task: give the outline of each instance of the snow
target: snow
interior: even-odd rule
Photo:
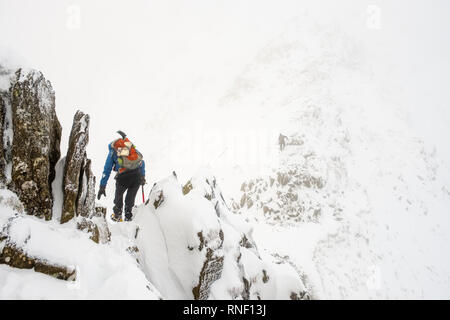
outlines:
[[[220,210],[221,216],[217,216],[215,199],[207,200],[204,195],[213,193],[220,200],[220,190],[217,186],[212,189],[206,181],[213,182],[216,178],[209,176],[197,176],[190,179],[194,189],[183,195],[181,186],[173,174],[153,187],[147,205],[138,207],[132,224],[138,228],[136,244],[139,249],[139,261],[146,275],[166,299],[193,299],[192,288],[198,284],[200,272],[205,260],[205,249],[198,248],[205,245],[213,250],[214,254],[224,258],[223,268],[219,278],[214,281],[210,289],[209,299],[230,299],[240,297],[243,290],[242,278],[246,277],[252,284],[250,298],[275,299],[288,299],[291,293],[305,288],[294,268],[287,266],[289,273],[285,274],[283,270],[272,264],[272,258],[261,260],[256,248],[248,249],[239,245],[244,234],[251,240],[251,227],[224,207]],[[271,283],[265,284],[262,280],[264,268],[272,278]],[[164,200],[156,210],[152,203],[162,194]],[[282,286],[285,277],[292,277],[290,286]],[[198,232],[201,232],[204,238],[203,244],[199,242]],[[281,286],[278,292],[269,288],[273,285]],[[223,244],[220,238],[219,233],[223,234]],[[128,231],[128,239],[133,232]]]
[[[238,22],[220,25],[220,20],[204,33],[198,33],[214,15],[202,14],[197,6],[184,9],[196,11],[195,27],[186,22],[178,31],[175,22],[163,14],[156,21],[169,28],[175,47],[165,45],[166,35],[158,28],[150,51],[135,40],[137,59],[130,59],[126,50],[107,55],[108,47],[101,48],[92,54],[109,59],[85,59],[71,46],[56,46],[60,57],[72,57],[82,65],[78,70],[64,69],[52,60],[46,65],[61,90],[63,117],[70,126],[73,112],[68,112],[82,101],[94,122],[90,149],[98,177],[104,162],[105,145],[115,130],[107,129],[124,124],[116,116],[126,104],[130,114],[137,114],[129,133],[145,155],[148,166],[147,180],[156,181],[176,169],[182,182],[187,181],[198,167],[209,167],[216,175],[226,199],[240,199],[240,185],[251,178],[266,178],[275,171],[295,165],[325,180],[324,190],[295,190],[304,202],[322,206],[322,214],[317,221],[268,220],[254,208],[236,215],[228,214],[220,202],[220,225],[226,235],[223,247],[225,253],[222,277],[211,287],[211,297],[225,299],[238,295],[241,271],[251,277],[261,277],[254,269],[273,268],[268,262],[276,257],[293,263],[306,278],[315,299],[384,298],[446,298],[450,296],[449,262],[450,204],[448,133],[448,44],[448,26],[440,22],[447,9],[408,3],[408,13],[402,8],[406,3],[382,4],[383,28],[377,31],[364,28],[365,4],[345,2],[301,14],[298,4],[286,7],[290,14],[280,14],[280,4],[251,17],[246,10],[236,10],[234,2],[220,10],[221,20]],[[202,228],[217,228],[215,217],[196,212],[196,207],[214,214],[205,199],[195,197],[207,189],[202,181],[194,181],[195,189],[185,198],[168,185],[167,201],[160,208],[167,216],[143,206],[137,208],[135,223],[111,224],[112,242],[101,248],[109,248],[113,256],[131,262],[127,248],[134,245],[139,247],[140,273],[130,267],[135,278],[141,279],[142,274],[166,297],[180,299],[191,296],[187,291],[199,264],[182,265],[197,258],[181,250],[181,246],[199,244],[194,232]],[[37,286],[52,288],[62,296],[90,297],[105,294],[83,281],[83,295],[58,288],[66,283],[29,271],[0,266],[1,297],[47,297]],[[242,258],[253,268],[240,270],[234,261],[241,232],[252,234],[265,265],[259,264],[250,251],[244,249]],[[22,235],[49,231],[31,218],[17,224],[17,241],[25,241]],[[277,151],[276,139],[280,132],[302,138],[302,146],[288,146],[282,154]],[[292,270],[283,265],[278,271],[282,276],[278,287],[272,277],[268,281],[271,295],[292,282]],[[87,234],[52,230],[47,233],[56,240],[65,239],[71,247]],[[9,203],[2,207],[1,226],[15,213]],[[105,203],[111,213],[114,184],[110,182]],[[43,255],[52,255],[41,247],[33,239],[29,249]],[[110,265],[101,275],[112,273],[101,285],[116,278]],[[10,80],[0,76],[0,88],[8,88]],[[123,69],[110,69],[115,61],[124,61]],[[86,70],[97,70],[100,77],[86,77]],[[61,262],[80,259],[61,253]],[[263,197],[276,199],[276,190],[269,190]],[[132,79],[133,88],[115,79]],[[122,24],[112,24],[117,33],[123,32]],[[186,216],[180,215],[185,209],[180,200],[187,201]],[[201,223],[193,224],[189,217],[198,217]],[[60,43],[73,40],[65,34]],[[149,205],[160,196],[155,191]],[[342,210],[335,217],[332,206]],[[132,288],[121,284],[124,294]],[[268,9],[267,3],[258,3],[258,7]],[[57,208],[60,197],[54,193]],[[86,261],[82,270],[90,270]]]
[[[293,166],[303,166],[308,171],[324,178],[326,188],[312,192],[298,188],[300,197],[324,207],[328,202],[341,209],[336,217],[324,209],[318,222],[280,221],[277,225],[254,208],[239,211],[254,227],[255,241],[269,253],[284,255],[303,268],[313,289],[313,297],[321,299],[357,299],[446,298],[450,294],[448,272],[450,268],[448,250],[443,250],[450,232],[450,220],[448,214],[450,199],[448,192],[449,174],[448,165],[432,145],[422,140],[408,121],[409,106],[397,93],[398,86],[391,81],[379,82],[373,67],[377,61],[369,60],[370,55],[361,44],[328,27],[316,26],[313,31],[294,25],[281,37],[272,42],[241,76],[250,86],[232,88],[226,106],[238,110],[250,104],[270,113],[269,122],[281,123],[283,132],[302,137],[304,144],[297,146],[288,145],[280,155],[280,163],[273,170],[281,170]],[[268,189],[264,197],[277,199],[277,189]],[[283,114],[278,114],[271,111],[272,105],[283,105]],[[314,155],[303,162],[301,155]]]
[[[49,261],[50,263],[65,266],[76,269],[76,281],[70,281],[56,280],[48,276],[42,275],[32,271],[24,272],[27,276],[19,277],[16,269],[2,266],[0,281],[4,281],[0,295],[1,298],[12,298],[7,292],[13,292],[16,297],[22,299],[30,299],[40,297],[50,299],[60,299],[64,298],[81,299],[157,299],[159,295],[145,277],[135,259],[122,248],[95,243],[89,239],[88,235],[76,229],[74,220],[62,226],[56,221],[48,222],[29,216],[22,216],[13,220],[9,229],[9,242],[20,246],[28,255]],[[26,288],[16,293],[13,288]],[[55,287],[55,291],[49,291],[48,287]]]
[[[14,201],[18,201],[14,194],[3,189],[1,200],[9,214],[1,216],[7,243],[20,248],[28,256],[42,260],[54,265],[64,266],[71,270],[76,270],[75,281],[57,280],[47,275],[39,274],[31,270],[19,270],[6,266],[0,267],[0,298],[5,299],[172,299],[193,299],[192,289],[198,285],[200,273],[206,260],[206,251],[211,249],[217,257],[224,256],[224,268],[210,288],[210,299],[228,299],[240,297],[244,289],[241,277],[247,277],[251,287],[249,299],[287,299],[292,292],[305,289],[296,270],[287,264],[283,267],[274,264],[269,256],[262,261],[256,248],[244,248],[239,244],[244,234],[251,243],[252,228],[238,217],[231,214],[226,207],[218,204],[222,199],[214,177],[195,177],[191,179],[194,190],[185,195],[175,176],[171,175],[157,184],[151,191],[148,204],[136,207],[133,222],[115,223],[108,219],[111,233],[111,241],[104,244],[96,244],[90,239],[88,234],[76,228],[76,218],[61,226],[56,215],[52,221],[47,222],[32,216],[23,215],[12,210]],[[60,176],[64,159],[57,163],[57,177],[54,183],[55,206],[54,210],[58,210],[61,194],[55,191],[61,183]],[[161,200],[159,207],[155,209],[154,203],[157,198]],[[269,281],[263,281],[265,271],[270,276]],[[205,199],[205,194],[211,195],[211,200]],[[200,242],[199,232],[203,236]]]
[[[149,205],[146,211],[139,211],[135,221],[144,229],[139,231],[138,238],[139,247],[145,248],[144,253],[144,261],[151,261],[153,256],[158,252],[153,246],[151,239],[146,238],[149,233],[145,230],[151,224],[159,226],[161,231],[155,233],[161,236],[158,242],[164,253],[157,259],[163,263],[156,269],[167,267],[169,271],[162,273],[173,277],[168,281],[164,281],[159,273],[150,273],[149,278],[163,283],[173,283],[169,287],[161,290],[169,290],[167,297],[174,298],[182,296],[189,299],[193,298],[191,289],[196,286],[203,264],[203,258],[204,252],[195,250],[190,251],[187,247],[197,248],[200,244],[197,232],[204,231],[205,242],[218,237],[220,227],[219,222],[213,208],[207,199],[202,197],[182,196],[181,187],[173,175],[156,185],[163,190],[164,201],[155,213],[151,211]],[[179,289],[172,294],[170,287]],[[152,193],[156,193],[160,190],[154,189]],[[149,203],[153,204],[152,196]]]
[[[0,207],[1,211],[0,220],[0,232],[3,227],[7,222],[12,217],[19,213],[23,213],[24,209],[22,204],[15,193],[7,189],[0,185]]]
[[[11,74],[8,74],[8,76],[6,76],[2,74],[1,76],[0,74],[0,91],[4,91],[6,92],[10,88],[11,82],[11,78],[12,78]],[[2,69],[1,71],[3,71]]]

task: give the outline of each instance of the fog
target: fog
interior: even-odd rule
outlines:
[[[443,158],[450,159],[446,138],[450,136],[449,124],[450,42],[450,5],[448,1],[304,1],[204,0],[182,1],[175,0],[153,1],[98,1],[0,0],[0,46],[6,48],[35,68],[41,70],[51,82],[56,92],[57,114],[63,127],[62,152],[66,151],[68,137],[74,113],[78,108],[91,115],[90,144],[87,152],[93,160],[95,175],[100,176],[108,142],[115,138],[117,129],[125,131],[148,159],[151,179],[159,179],[177,167],[170,163],[158,161],[162,154],[170,151],[170,141],[174,128],[190,130],[193,119],[206,123],[216,119],[219,101],[236,77],[252,60],[259,51],[280,35],[290,22],[307,18],[320,25],[336,26],[366,48],[371,62],[380,81],[387,81],[401,89],[397,97],[410,111],[407,119],[418,135],[436,147]],[[371,8],[379,8],[379,19],[370,28]],[[250,117],[257,116],[257,109],[251,109]]]

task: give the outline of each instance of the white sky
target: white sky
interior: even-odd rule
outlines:
[[[373,56],[384,62],[379,68],[393,69],[404,76],[398,79],[405,87],[404,98],[411,101],[412,114],[419,114],[411,120],[424,137],[441,146],[441,152],[450,158],[444,137],[449,137],[448,124],[450,100],[448,91],[450,74],[450,4],[447,0],[417,1],[361,1],[338,1],[196,0],[124,1],[0,0],[0,45],[23,57],[31,66],[44,72],[56,91],[58,116],[63,126],[62,152],[65,152],[74,112],[79,108],[91,115],[91,140],[88,152],[94,163],[95,174],[99,177],[106,152],[106,144],[116,137],[115,130],[125,130],[137,145],[145,145],[146,135],[163,137],[171,133],[164,131],[165,124],[170,120],[164,114],[183,119],[184,114],[195,112],[201,114],[214,109],[219,98],[231,84],[234,78],[259,50],[280,33],[289,21],[300,17],[306,12],[320,23],[335,22],[346,31],[357,36],[371,48]],[[382,11],[382,29],[368,32],[365,26],[367,5],[378,5]],[[144,153],[154,159],[162,149],[160,145],[149,151],[147,145]],[[76,23],[78,9],[79,14],[79,28]]]

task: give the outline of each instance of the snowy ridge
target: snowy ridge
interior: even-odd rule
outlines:
[[[241,219],[229,211],[214,177],[199,177],[191,179],[187,187],[182,187],[173,175],[154,186],[145,205],[141,205],[135,210],[133,221],[128,223],[110,223],[111,241],[104,244],[96,244],[89,238],[89,234],[76,228],[76,218],[62,225],[56,219],[46,222],[34,217],[24,216],[9,206],[10,200],[5,201],[11,217],[1,223],[5,226],[3,234],[8,246],[19,247],[30,257],[35,257],[75,271],[73,278],[67,281],[57,280],[30,270],[20,270],[0,265],[0,298],[65,299],[126,298],[137,299],[305,299],[310,297],[300,269],[278,258],[260,254],[252,238],[252,228]],[[5,190],[5,197],[14,195]]]
[[[271,177],[256,177],[244,183],[240,196],[235,197],[234,209],[255,224],[255,240],[270,252],[287,256],[304,267],[317,298],[394,298],[448,297],[448,254],[439,251],[442,244],[448,243],[450,220],[446,213],[450,204],[448,167],[439,157],[439,153],[416,136],[407,121],[408,105],[400,103],[395,90],[378,80],[364,47],[336,30],[315,26],[308,29],[294,22],[286,32],[263,49],[255,61],[247,66],[223,100],[224,107],[240,109],[245,105],[253,105],[264,114],[261,121],[280,123],[281,132],[302,143],[289,145],[280,153],[280,161]],[[323,180],[323,188],[306,188],[302,186],[283,187],[277,179],[277,172],[288,173],[290,181],[295,180],[296,171],[291,168],[297,168]],[[311,219],[308,210],[292,217],[288,215],[287,204],[297,209],[305,203],[322,210],[319,219]],[[280,226],[288,223],[287,227],[269,227],[275,223]]]
[[[144,267],[147,276],[165,298],[192,299],[195,295],[194,289],[201,282],[210,282],[210,284],[200,287],[208,291],[203,298],[216,299],[290,299],[292,294],[299,298],[306,298],[308,294],[305,286],[296,271],[289,265],[271,263],[273,259],[261,258],[251,236],[251,227],[238,217],[233,215],[223,206],[219,209],[217,203],[222,203],[220,192],[213,177],[197,177],[188,181],[189,191],[178,183],[174,175],[152,187],[148,204],[139,208],[136,214],[135,222],[139,227],[136,240],[139,249],[138,259]],[[212,267],[201,277],[210,255],[215,259]],[[155,201],[160,199],[160,195],[165,199],[161,202]],[[158,208],[155,209],[154,203],[158,203]]]

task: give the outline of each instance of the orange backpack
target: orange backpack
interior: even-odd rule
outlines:
[[[120,174],[126,170],[131,170],[139,168],[141,165],[143,157],[141,153],[137,151],[134,145],[130,142],[128,138],[123,139],[118,139],[113,142],[111,146],[115,149],[118,158],[119,172]]]

